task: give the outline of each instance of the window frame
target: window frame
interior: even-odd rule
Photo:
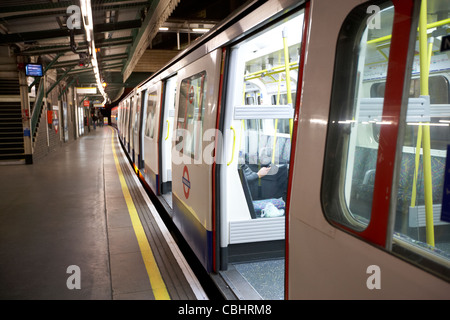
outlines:
[[[153,127],[151,132],[149,131],[147,136],[148,117],[152,112],[150,109],[150,101],[154,102],[153,111],[153,115],[156,116],[156,111],[158,107],[158,98],[157,89],[150,91],[148,88],[146,93],[147,105],[145,118],[144,131],[144,136],[149,139],[153,140],[155,137],[155,129],[157,124],[157,120],[156,117],[153,117],[152,124],[153,122]],[[154,99],[150,97],[156,97],[155,101],[151,100]]]
[[[205,91],[207,87],[207,73],[206,69],[182,79],[179,86],[178,106],[176,124],[177,135],[176,150],[182,154],[190,157],[193,159],[198,159],[202,156],[203,148],[202,144],[204,115],[205,109]],[[193,80],[201,79],[201,85],[199,103],[198,108],[200,112],[197,114],[197,118],[194,122],[193,132],[186,127],[188,123],[186,119],[189,101],[189,92],[187,92],[186,101],[184,101],[183,90],[183,84],[187,82],[187,86],[189,87],[192,81]],[[188,131],[191,136],[193,148],[184,148],[187,147],[185,139],[184,131]],[[197,137],[195,131],[199,129],[195,125],[196,121],[201,123],[200,133]],[[180,115],[183,115],[182,127],[180,127]],[[183,130],[181,136],[178,130]],[[183,138],[182,142],[180,142],[179,138]],[[195,104],[194,109],[195,111]]]
[[[358,78],[357,68],[358,52],[355,47],[355,39],[358,43],[366,27],[366,22],[370,15],[366,13],[367,3],[357,6],[347,17],[343,24],[340,32],[337,46],[330,107],[321,191],[321,199],[323,211],[326,219],[333,225],[359,238],[382,248],[390,249],[392,245],[393,221],[394,214],[396,202],[392,195],[396,193],[399,173],[399,160],[398,146],[402,144],[402,135],[398,132],[404,129],[404,121],[407,105],[410,73],[414,51],[415,39],[418,17],[419,4],[409,1],[392,0],[394,7],[394,17],[390,51],[386,81],[386,90],[384,100],[382,121],[391,121],[392,125],[380,127],[380,142],[377,154],[377,161],[370,223],[364,228],[353,228],[343,223],[339,217],[347,214],[342,185],[342,180],[346,172],[345,168],[348,148],[348,142],[338,134],[340,130],[336,120],[349,115],[357,98]],[[374,5],[381,5],[388,1],[373,1]],[[342,108],[342,101],[348,102],[349,108]]]

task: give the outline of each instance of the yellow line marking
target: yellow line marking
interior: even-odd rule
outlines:
[[[154,295],[156,300],[170,300],[170,296],[168,292],[159,270],[140,220],[135,206],[131,196],[117,157],[114,144],[114,132],[113,130],[111,140],[115,163],[123,193],[132,223],[134,231],[136,235],[140,249]]]

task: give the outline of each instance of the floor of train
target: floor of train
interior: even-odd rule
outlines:
[[[284,300],[284,287],[285,265],[284,259],[274,259],[272,260],[258,261],[243,263],[234,263],[232,265],[255,290],[264,300]]]

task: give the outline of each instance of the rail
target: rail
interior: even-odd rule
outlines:
[[[36,97],[32,114],[31,119],[31,136],[34,137],[37,128],[37,124],[41,115],[44,95],[44,80],[43,80],[39,82],[39,84],[38,89],[36,93]]]
[[[430,125],[419,126],[419,131],[422,130],[423,158],[424,185],[425,203],[426,231],[426,243],[432,246],[435,246],[434,232],[433,209],[432,184],[431,157],[430,152],[431,148],[430,135]],[[420,84],[421,96],[425,96],[429,97],[429,74],[431,50],[430,50],[427,38],[427,0],[422,0],[419,21],[419,47],[420,69]],[[419,134],[418,133],[417,146],[420,147]],[[416,171],[418,167],[418,158],[416,155]],[[419,152],[420,148],[416,148],[417,152]],[[415,184],[416,176],[414,178],[414,186]],[[412,207],[416,204],[412,203]]]

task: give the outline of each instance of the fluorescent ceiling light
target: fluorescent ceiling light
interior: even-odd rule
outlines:
[[[210,29],[202,28],[193,28],[192,30],[195,32],[204,33],[208,32],[209,30]]]
[[[424,126],[449,126],[450,124],[448,123],[430,123],[414,122],[410,122],[408,123],[407,124],[407,125]]]
[[[96,55],[96,51],[95,46],[93,30],[93,22],[91,4],[91,0],[80,0],[80,3],[83,17],[87,17],[83,21],[85,27],[86,33],[86,37],[87,41],[91,43],[89,49],[91,56],[91,64],[96,78],[97,86],[100,92],[104,98],[103,104],[105,104],[107,100],[107,96],[104,90],[102,83],[100,79],[100,73],[98,67],[98,63]]]

